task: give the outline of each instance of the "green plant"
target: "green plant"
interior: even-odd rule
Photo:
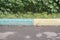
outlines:
[[[55,13],[59,12],[60,8],[59,3],[60,1],[58,0],[49,0],[49,1],[45,3],[45,4],[47,8],[47,12],[51,13]]]
[[[51,13],[56,13],[60,12],[60,0],[0,0],[0,11],[4,12],[2,13],[9,12],[13,12],[14,14],[20,12],[30,12],[28,11],[33,12],[48,12],[48,14]]]

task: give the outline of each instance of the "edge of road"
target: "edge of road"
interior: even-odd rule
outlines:
[[[34,25],[40,26],[41,25],[60,25],[60,19],[34,19]]]
[[[18,25],[20,26],[25,25],[33,25],[33,21],[35,20],[32,19],[0,19],[0,25]]]
[[[19,26],[25,25],[29,26],[30,25],[38,26],[45,25],[60,25],[60,19],[0,19],[0,25],[21,25]]]

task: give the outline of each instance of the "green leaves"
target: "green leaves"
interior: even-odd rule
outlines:
[[[16,13],[19,12],[29,12],[27,11],[34,12],[42,12],[55,13],[60,11],[60,0],[0,0],[0,11],[1,11],[5,12],[3,11]]]
[[[48,0],[46,7],[48,8],[46,8],[48,13],[55,13],[59,12],[60,8],[59,3],[60,1],[58,0]]]

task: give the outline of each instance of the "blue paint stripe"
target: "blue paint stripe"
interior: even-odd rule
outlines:
[[[0,19],[0,25],[33,25],[33,19]]]

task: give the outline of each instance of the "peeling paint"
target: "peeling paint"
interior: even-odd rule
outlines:
[[[10,35],[13,35],[15,33],[13,32],[7,32],[3,33],[0,33],[0,39],[4,39]]]
[[[41,37],[42,35],[43,34],[40,33],[36,34],[36,37]]]
[[[32,38],[28,35],[24,37],[27,39],[29,39]]]
[[[48,38],[56,37],[58,34],[54,32],[44,32],[43,34],[47,35],[47,39]]]

